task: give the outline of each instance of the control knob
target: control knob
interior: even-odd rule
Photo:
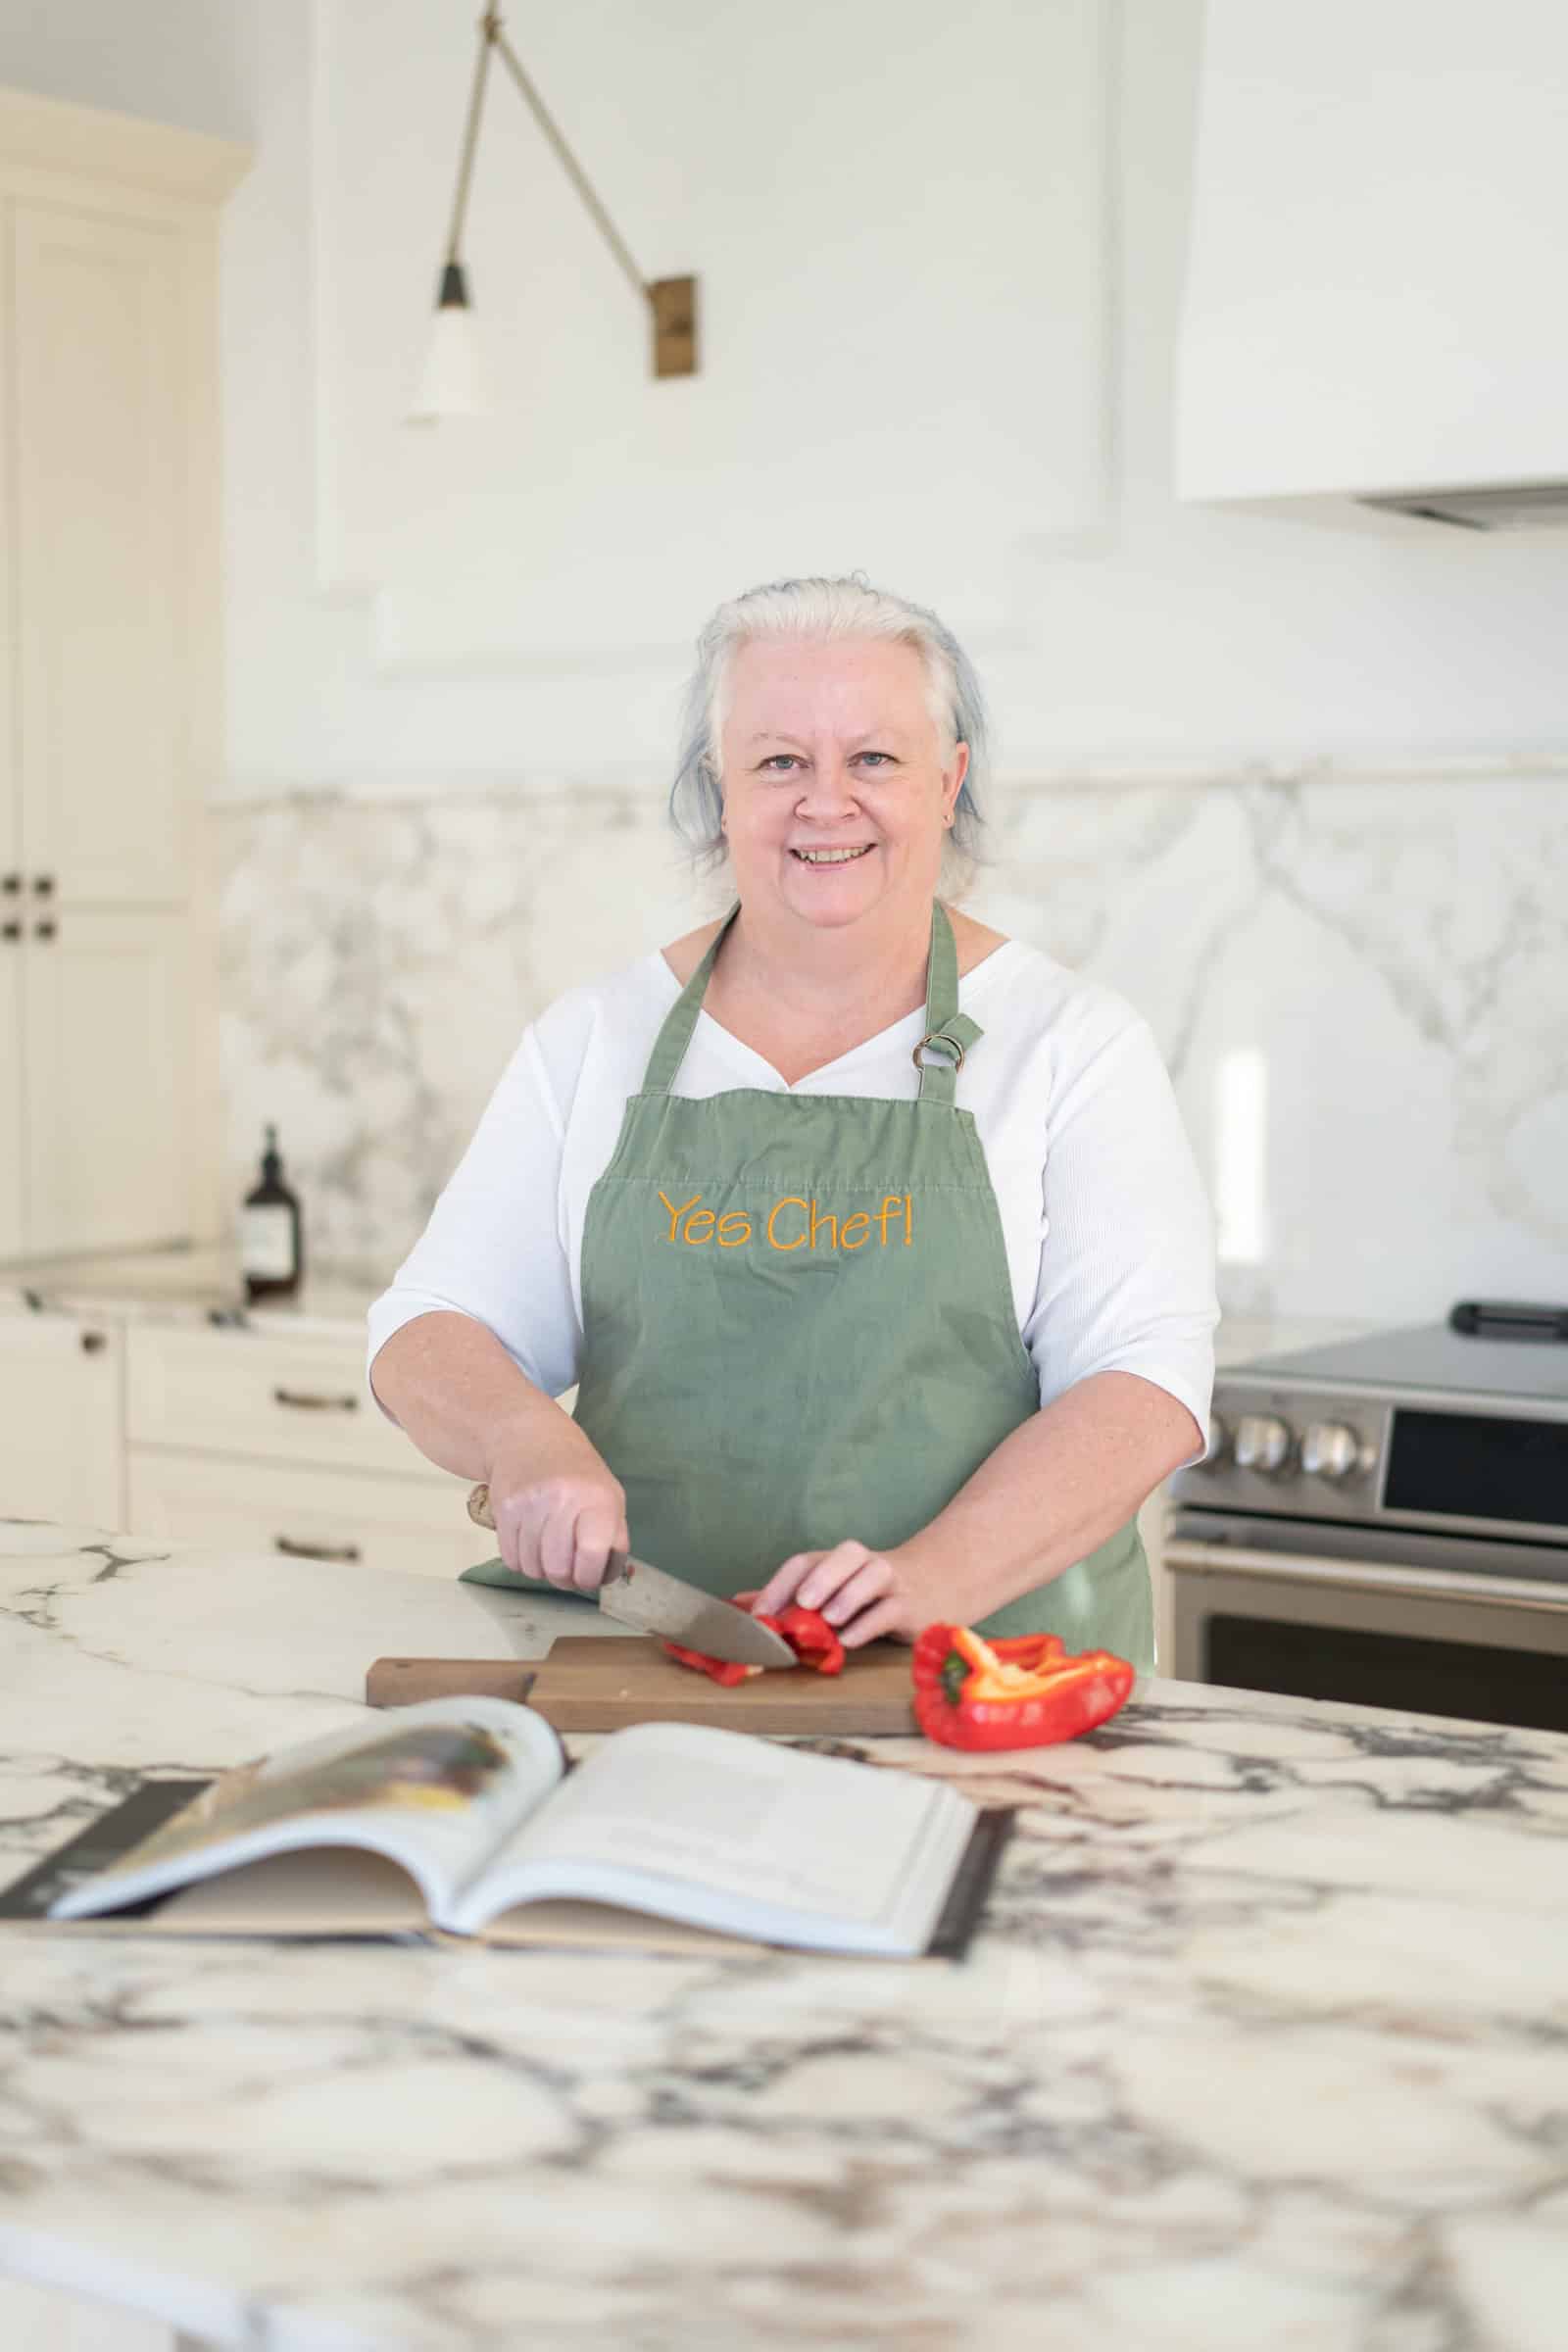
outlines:
[[[1301,1467],[1306,1472],[1338,1483],[1362,1466],[1362,1447],[1356,1433],[1344,1423],[1324,1422],[1309,1425],[1304,1435],[1301,1449]]]
[[[1238,1467],[1273,1476],[1286,1467],[1292,1451],[1292,1433],[1284,1421],[1273,1415],[1247,1415],[1242,1418],[1237,1430],[1234,1446],[1234,1457]]]

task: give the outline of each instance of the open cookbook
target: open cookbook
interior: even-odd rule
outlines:
[[[544,1717],[511,1701],[473,1696],[434,1700],[298,1745],[208,1782],[152,1781],[0,1893],[0,1922],[93,1921],[127,1930],[194,1936],[331,1936],[451,1934],[500,1943],[699,1943],[712,1936],[894,1958],[961,1951],[980,1911],[1011,1816],[982,1811],[950,1785],[910,1773],[810,1754],[745,1734],[682,1725],[643,1725],[613,1734],[574,1768]]]

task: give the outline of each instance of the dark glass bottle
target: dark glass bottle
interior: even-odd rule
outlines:
[[[249,1300],[286,1297],[298,1291],[303,1269],[302,1222],[299,1199],[284,1180],[275,1127],[268,1124],[259,1184],[246,1196],[240,1223],[240,1262]]]

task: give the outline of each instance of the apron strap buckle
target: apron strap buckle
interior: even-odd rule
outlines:
[[[962,1068],[966,1051],[981,1034],[979,1027],[965,1015],[959,1014],[939,1027],[928,1031],[913,1051],[911,1057],[915,1067],[922,1070],[932,1067],[956,1073]],[[924,1057],[931,1049],[938,1049],[929,1062]]]

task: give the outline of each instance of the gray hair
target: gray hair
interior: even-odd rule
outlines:
[[[968,746],[968,766],[944,845],[943,887],[961,889],[980,860],[983,804],[990,778],[990,729],[981,689],[970,660],[938,615],[926,608],[875,588],[859,572],[847,576],[794,578],[761,585],[720,606],[698,635],[697,662],[684,694],[677,765],[669,797],[669,817],[700,871],[709,872],[728,855],[721,828],[722,799],[719,747],[733,659],[743,645],[759,638],[815,641],[870,639],[903,642],[918,654],[925,668],[930,713],[950,753],[960,741]]]

